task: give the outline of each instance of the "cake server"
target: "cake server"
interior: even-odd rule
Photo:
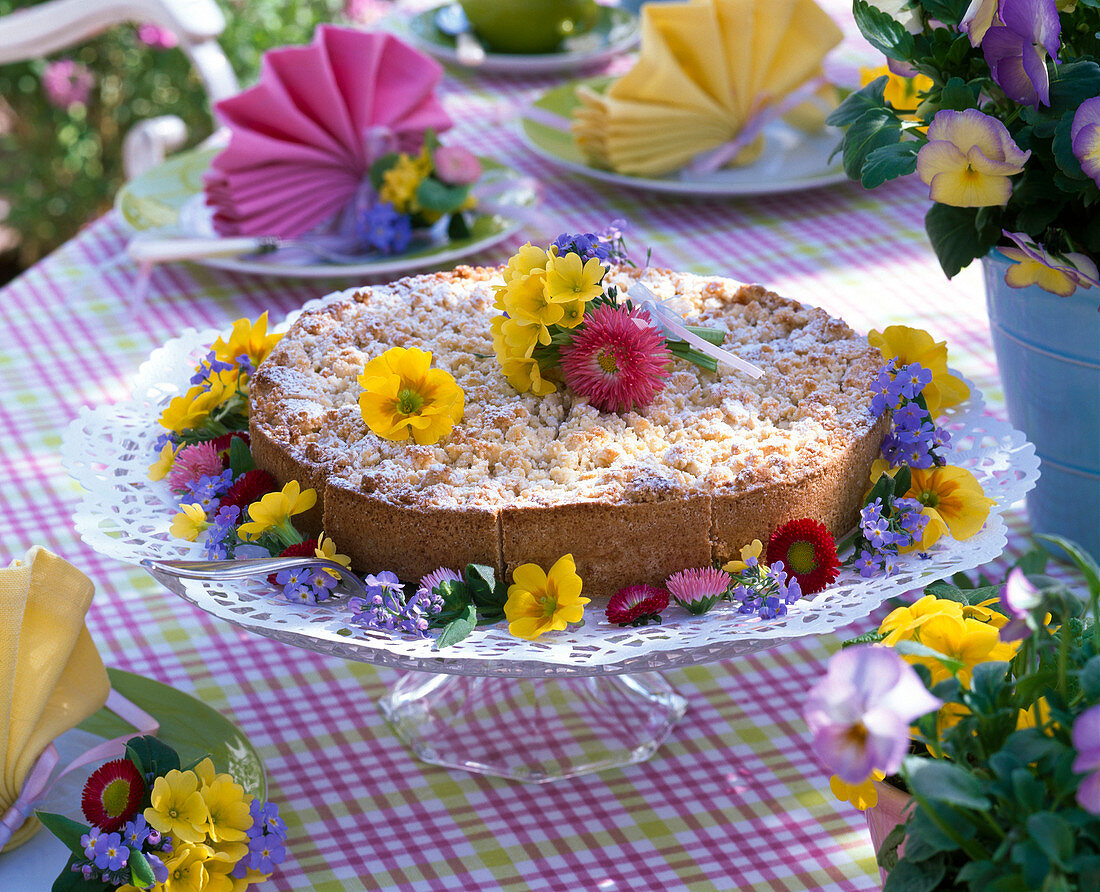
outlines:
[[[162,574],[184,579],[210,580],[214,581],[237,579],[268,575],[279,570],[306,567],[317,567],[338,572],[342,580],[352,590],[352,594],[362,597],[368,597],[367,589],[360,578],[342,565],[334,561],[313,557],[274,557],[275,558],[240,559],[213,561],[146,559],[140,562],[143,567],[155,575]]]

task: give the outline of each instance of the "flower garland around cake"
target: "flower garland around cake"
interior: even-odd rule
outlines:
[[[170,892],[182,889],[241,890],[267,879],[276,865],[284,861],[287,829],[275,803],[259,801],[228,773],[218,773],[209,757],[183,768],[178,752],[157,737],[145,736],[127,741],[125,757],[104,763],[92,773],[84,787],[80,806],[89,826],[55,813],[37,812],[37,817],[71,852],[68,863],[55,883],[53,889]]]
[[[901,554],[925,554],[943,535],[967,540],[982,528],[993,504],[969,470],[947,464],[944,455],[951,437],[936,419],[970,395],[965,383],[947,371],[947,347],[919,329],[893,325],[868,337],[884,358],[868,413],[876,417],[890,412],[891,426],[874,463],[857,529],[838,546],[824,525],[812,518],[795,519],[772,531],[766,547],[757,539],[741,548],[739,557],[720,566],[688,568],[669,575],[663,586],[633,585],[614,593],[605,609],[608,623],[637,626],[658,622],[671,601],[699,616],[726,600],[740,613],[768,620],[783,616],[799,598],[822,591],[837,578],[841,565],[837,552],[853,546],[846,561],[865,578],[894,575]],[[196,368],[189,391],[172,399],[160,416],[159,456],[150,469],[151,480],[165,480],[180,500],[170,533],[201,545],[209,560],[274,556],[316,557],[351,567],[330,537],[306,538],[293,520],[316,504],[316,493],[291,480],[280,489],[269,473],[254,466],[247,433],[249,380],[281,335],[267,333],[266,313],[254,323],[237,319],[227,339],[219,337]],[[511,635],[530,640],[584,621],[583,583],[571,554],[565,554],[547,570],[531,562],[515,568],[510,586],[488,566],[469,564],[460,572],[444,566],[422,578],[414,590],[388,570],[364,577],[369,596],[348,598],[349,625],[435,639],[436,648],[457,643],[478,627],[506,621]],[[380,438],[435,443],[461,422],[465,395],[449,373],[431,367],[431,352],[393,347],[364,366],[359,403],[365,423]],[[578,277],[578,317],[595,323],[601,313],[625,313],[623,331],[653,340],[649,324],[635,324],[637,309],[617,306],[600,283],[606,270],[600,261],[621,250],[621,239],[585,234],[562,237],[547,251],[527,245],[513,259],[512,276],[503,291],[523,277],[557,282],[558,259]],[[333,599],[339,580],[338,570],[310,567],[273,573],[269,580],[286,600],[313,605]],[[533,355],[525,360],[528,387],[546,386]],[[615,400],[643,392],[635,380],[610,388]],[[557,322],[544,326],[552,347]],[[666,344],[660,349],[688,354],[691,350]],[[542,324],[522,326],[540,333]]]

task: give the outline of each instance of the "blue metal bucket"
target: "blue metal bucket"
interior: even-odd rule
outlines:
[[[1034,286],[1015,290],[1004,283],[1004,274],[1011,262],[996,250],[983,260],[989,319],[1010,421],[1033,441],[1041,461],[1041,477],[1027,499],[1030,522],[1036,532],[1060,535],[1075,540],[1100,560],[1100,292],[1079,289],[1066,299]]]

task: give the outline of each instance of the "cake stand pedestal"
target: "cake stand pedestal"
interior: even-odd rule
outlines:
[[[524,678],[440,675],[407,671],[378,705],[394,732],[419,759],[432,764],[532,783],[543,783],[645,761],[653,755],[685,712],[688,703],[659,673],[553,678]]]

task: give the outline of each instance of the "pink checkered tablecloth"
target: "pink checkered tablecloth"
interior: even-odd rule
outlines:
[[[113,212],[0,292],[0,445],[0,556],[14,557],[40,543],[82,567],[98,584],[89,624],[107,663],[168,682],[221,710],[248,734],[266,762],[272,794],[290,825],[289,858],[268,884],[271,889],[512,889],[516,890],[739,889],[876,889],[879,879],[862,815],[832,798],[800,718],[801,699],[839,638],[798,642],[738,660],[675,671],[668,676],[691,701],[686,717],[654,758],[638,766],[536,788],[413,762],[372,705],[395,677],[392,672],[287,647],[215,620],[160,588],[144,573],[99,556],[77,538],[70,517],[79,492],[59,462],[60,434],[81,407],[124,399],[128,380],[151,350],[187,327],[224,327],[233,319],[270,310],[276,319],[313,297],[349,284],[234,275],[191,265],[166,265],[155,270],[145,304],[131,307],[137,271],[122,256],[127,233]],[[782,294],[821,306],[861,330],[902,322],[923,327],[949,342],[952,364],[981,388],[994,413],[1003,411],[978,270],[971,269],[949,282],[943,276],[922,232],[927,190],[911,179],[869,193],[852,184],[774,197],[687,200],[619,189],[563,173],[524,150],[514,118],[516,110],[556,80],[491,78],[450,73],[445,85],[447,104],[458,126],[451,137],[543,181],[542,219],[522,238],[550,239],[560,231],[599,228],[615,216],[630,220],[630,245],[652,248],[654,265],[763,283]],[[1022,506],[1011,515],[1013,551],[1025,547]],[[521,238],[477,258],[501,263]],[[867,631],[871,620],[848,631]]]

